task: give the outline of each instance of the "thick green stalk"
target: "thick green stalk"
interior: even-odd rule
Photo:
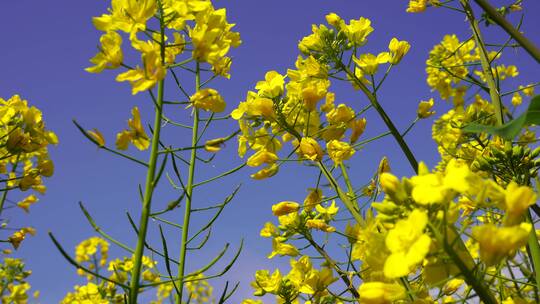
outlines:
[[[472,10],[467,0],[460,0],[461,4],[465,10],[470,23],[474,38],[477,45],[480,49],[480,54],[482,66],[490,91],[490,95],[495,108],[497,120],[497,124],[500,125],[504,122],[503,119],[502,104],[498,90],[495,83],[485,45],[481,33],[479,29],[478,22],[475,18]],[[528,240],[528,248],[535,272],[536,287],[540,290],[540,247],[534,229],[534,223],[529,211],[527,211],[528,220],[533,226],[533,227]],[[503,21],[507,23],[506,20],[495,11],[496,15],[490,10],[494,10],[487,2],[475,0],[491,17],[498,20],[498,24],[504,29],[508,31],[500,22]],[[540,58],[534,56],[535,50],[537,55],[540,55],[540,53],[533,44],[532,48],[526,49],[536,59]],[[520,43],[524,42],[527,46],[527,40],[517,40],[515,33],[520,33],[514,29],[514,35],[510,32],[508,33]]]
[[[495,114],[497,121],[497,125],[501,125],[504,123],[503,116],[503,107],[502,102],[500,97],[500,93],[497,87],[493,74],[488,56],[488,53],[477,21],[474,16],[474,13],[469,4],[468,0],[460,0],[460,2],[465,11],[468,21],[469,21],[475,42],[480,51],[480,56],[482,69],[484,73],[489,90],[491,101],[495,108]]]
[[[163,79],[158,82],[157,97],[155,104],[155,113],[153,129],[153,134],[151,143],[150,158],[148,163],[148,167],[145,184],[145,191],[143,197],[142,209],[139,224],[139,230],[137,244],[133,257],[134,263],[131,278],[128,303],[131,304],[137,304],[138,293],[140,288],[140,281],[142,262],[148,227],[148,223],[151,213],[151,206],[152,198],[155,187],[156,164],[158,159],[162,117],[163,104],[164,98],[164,86],[165,80]],[[165,66],[165,29],[163,20],[160,20],[160,32],[161,40],[160,46],[161,64]]]
[[[137,304],[137,298],[139,289],[142,260],[148,225],[149,216],[151,212],[151,203],[155,185],[154,186],[154,181],[158,156],[161,125],[162,109],[164,89],[164,80],[161,80],[158,85],[158,92],[157,97],[152,140],[151,145],[150,158],[146,177],[145,188],[145,192],[143,198],[142,210],[139,225],[138,240],[134,255],[134,265],[131,276],[129,300],[129,304]]]
[[[432,223],[428,223],[429,230],[433,233],[437,241],[443,245],[445,251],[449,256],[458,268],[463,276],[468,285],[470,285],[474,291],[475,291],[482,302],[488,304],[496,304],[498,303],[490,291],[488,286],[485,285],[483,279],[478,277],[475,271],[469,268],[459,255],[454,249],[456,245],[460,247],[465,248],[465,246],[462,241],[457,232],[456,233],[458,240],[453,240],[458,242],[455,244],[449,244],[448,239],[446,239]]]
[[[504,30],[520,45],[540,64],[540,50],[533,42],[528,39],[508,22],[495,8],[490,5],[488,1],[484,0],[474,0],[485,12],[488,16]]]
[[[179,292],[175,297],[175,303],[181,304],[183,293],[183,284],[185,269],[189,227],[191,212],[191,204],[192,206],[195,167],[197,155],[197,149],[192,149],[191,153],[187,184],[186,187],[186,201],[184,214],[180,254],[178,269],[178,277]],[[192,146],[196,146],[198,139],[199,118],[198,109],[194,108],[193,112],[194,117],[192,131]],[[197,63],[196,70],[196,90],[200,90],[200,70],[199,63]]]
[[[527,212],[527,221],[533,226],[529,235],[528,242],[529,254],[532,260],[534,269],[536,283],[537,293],[540,289],[540,245],[537,238],[533,219],[529,210]]]

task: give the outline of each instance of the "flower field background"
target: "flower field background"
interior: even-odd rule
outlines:
[[[141,213],[140,184],[144,192],[146,169],[129,160],[100,149],[100,133],[86,133],[94,142],[85,137],[72,121],[76,120],[82,131],[99,129],[107,146],[114,148],[117,134],[125,130],[124,144],[133,143],[125,153],[147,162],[148,151],[138,151],[150,144],[155,105],[144,87],[134,96],[135,86],[114,80],[122,71],[104,70],[101,74],[89,73],[84,69],[94,65],[88,60],[99,53],[100,33],[92,23],[92,18],[106,13],[110,3],[97,1],[72,2],[64,1],[5,1],[0,4],[0,22],[3,46],[0,50],[0,97],[7,99],[17,94],[42,111],[46,127],[57,135],[58,143],[48,135],[50,159],[54,162],[54,174],[47,178],[47,163],[38,161],[47,192],[27,211],[14,205],[2,212],[2,221],[10,220],[2,240],[24,226],[37,230],[33,236],[29,232],[18,248],[13,250],[13,238],[1,248],[11,248],[13,257],[21,258],[32,273],[27,280],[32,287],[29,303],[59,303],[77,285],[85,285],[86,280],[61,254],[48,235],[50,231],[69,255],[75,256],[75,248],[81,241],[97,235],[79,206],[80,201],[101,229],[134,249],[138,239],[126,213],[138,223]],[[268,119],[263,110],[250,113],[239,105],[272,70],[285,76],[288,69],[295,69],[299,41],[312,33],[312,24],[339,23],[326,15],[334,12],[346,22],[364,17],[370,20],[373,28],[365,45],[359,47],[359,54],[387,52],[390,41],[395,37],[410,44],[410,50],[396,61],[396,51],[381,59],[378,77],[383,77],[388,61],[396,63],[378,92],[378,99],[397,128],[404,132],[417,117],[418,103],[434,98],[434,107],[422,112],[426,117],[417,121],[405,138],[416,160],[423,161],[430,171],[442,160],[432,136],[432,125],[440,116],[453,108],[452,98],[446,101],[426,83],[426,62],[432,49],[447,35],[455,34],[460,42],[472,37],[469,24],[462,13],[442,7],[430,7],[425,12],[416,14],[407,13],[408,1],[214,1],[215,8],[226,8],[227,22],[236,25],[229,30],[240,34],[241,44],[233,43],[228,55],[232,58],[230,77],[217,79],[210,84],[222,96],[227,107],[215,116],[225,116],[237,109],[235,119],[216,120],[208,129],[204,140],[233,136],[224,143],[210,144],[199,152],[200,159],[215,158],[208,164],[202,162],[194,169],[195,183],[200,182],[241,166],[255,152],[249,147],[245,159],[238,156],[236,132],[240,120]],[[242,245],[242,250],[229,272],[210,282],[217,299],[228,281],[230,290],[239,281],[239,287],[227,302],[239,303],[248,298],[257,299],[250,284],[257,270],[281,268],[283,274],[289,273],[289,256],[267,259],[271,253],[282,254],[261,231],[267,222],[277,223],[275,214],[298,209],[295,205],[275,205],[283,201],[302,202],[319,177],[318,168],[287,160],[275,176],[260,181],[249,177],[264,167],[248,165],[229,175],[195,189],[192,208],[202,208],[220,203],[231,194],[236,194],[214,223],[205,249],[188,255],[186,271],[196,270],[208,263],[230,242],[230,248],[209,274],[217,273],[228,265]],[[336,152],[326,164],[330,169],[342,159],[349,169],[348,178],[359,192],[389,166],[391,173],[399,178],[417,174],[391,134],[364,145],[350,158]],[[539,82],[540,71],[538,63],[522,49],[509,47],[503,51],[500,60],[505,66],[501,93]],[[221,100],[204,103],[206,96],[193,98],[195,77],[182,78],[190,87],[191,102],[170,105],[167,118],[182,124],[192,125],[191,112],[197,107],[206,116],[222,107]],[[540,22],[535,15],[540,9],[540,2],[522,1],[523,10],[510,13],[507,18],[514,24],[521,23],[521,29],[536,45],[540,45]],[[148,239],[162,251],[159,223],[168,239],[168,255],[177,259],[182,231],[151,218]],[[367,98],[346,81],[332,80],[331,92],[335,92],[335,104],[346,103],[358,111],[369,104]],[[153,210],[165,209],[178,198],[179,191],[170,186],[167,179],[175,180],[171,163],[153,197]],[[190,146],[191,130],[164,123],[162,141],[180,147]],[[366,117],[367,125],[358,142],[383,134],[388,128],[371,108],[358,118]],[[508,36],[496,25],[481,25],[484,40],[494,44],[504,44]],[[320,156],[315,144],[306,141],[301,153],[307,164],[314,164]],[[347,220],[354,222],[345,205],[338,200],[340,211],[336,227],[343,232]],[[171,78],[164,83],[171,101],[186,101]],[[341,245],[349,242],[343,238],[325,248],[330,255],[343,256]],[[132,49],[123,53],[123,61],[140,65],[140,54]],[[126,256],[126,251],[110,242],[109,261]],[[424,215],[409,210],[400,217],[422,225]],[[191,226],[201,227],[211,218],[211,214],[193,216]],[[173,209],[167,218],[180,224],[184,216],[183,209]],[[311,221],[311,228],[333,233],[327,222]],[[16,190],[9,193],[10,206],[27,197]],[[155,291],[140,294],[139,304],[155,300]],[[524,112],[532,97],[522,93],[522,104],[514,114]],[[141,117],[140,127],[146,130],[146,138],[134,130],[138,110]],[[502,101],[508,105],[519,102],[509,94]],[[508,226],[521,222],[520,213],[517,218],[505,219]],[[309,41],[304,41],[304,57],[311,53]],[[332,192],[324,179],[322,191],[329,196]],[[125,49],[130,45],[129,34],[122,34]],[[475,99],[472,91],[466,94],[468,106]],[[274,303],[274,296],[268,295],[261,299],[266,303]],[[347,151],[341,147],[331,148],[321,144],[324,150]],[[495,6],[508,5],[512,2],[492,1]],[[38,300],[31,298],[34,290],[41,291]],[[291,143],[284,142],[284,151],[291,152]],[[317,108],[330,98],[324,94]],[[360,66],[369,58],[359,58],[356,63]],[[391,274],[398,278],[408,274],[408,268],[405,273]],[[449,5],[459,7],[459,1],[450,1]],[[164,261],[156,259],[164,273]],[[323,232],[316,232],[321,241],[325,239]],[[187,178],[188,166],[180,170]],[[422,263],[415,261],[410,265],[413,269]],[[261,161],[272,166],[273,162],[266,158]],[[171,35],[167,43],[178,43]],[[376,202],[383,202],[384,195],[380,194]],[[314,266],[318,267],[320,260],[312,259]],[[479,62],[479,57],[472,56],[471,62]],[[151,86],[157,96],[157,84]],[[195,301],[207,302],[203,296]],[[481,11],[474,5],[478,18]],[[387,185],[385,193],[393,192]],[[361,284],[355,280],[356,290]],[[438,200],[432,196],[425,200]]]

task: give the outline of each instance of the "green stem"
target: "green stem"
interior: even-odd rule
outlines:
[[[157,99],[155,103],[155,113],[153,129],[153,134],[151,143],[150,158],[148,163],[148,167],[145,184],[145,191],[143,197],[142,209],[139,223],[139,227],[137,245],[133,256],[134,264],[132,272],[129,293],[129,304],[137,304],[137,300],[140,287],[140,281],[142,262],[148,227],[148,223],[151,212],[151,206],[152,198],[155,187],[156,164],[157,164],[159,148],[163,106],[164,96],[164,86],[165,80],[163,79],[158,82]],[[165,66],[165,29],[163,20],[160,20],[160,27],[161,41],[160,46],[161,64]]]
[[[192,149],[191,153],[188,176],[188,179],[186,187],[186,201],[184,214],[181,244],[181,249],[178,268],[179,293],[175,297],[175,303],[181,304],[183,293],[183,284],[185,269],[189,227],[191,212],[192,199],[194,184],[194,177],[197,154],[197,149]],[[199,115],[197,108],[194,108],[194,115],[192,131],[192,146],[196,146],[198,139]],[[197,61],[196,70],[196,90],[200,90],[200,67]]]
[[[337,272],[340,277],[347,287],[350,292],[357,300],[360,296],[358,292],[349,278],[346,272],[342,271],[335,261],[331,258],[325,250],[314,241],[311,235],[305,234],[304,236],[311,246],[316,249],[319,254],[324,258],[329,266]]]
[[[540,288],[540,245],[537,238],[533,219],[531,215],[530,211],[527,211],[527,220],[533,227],[529,235],[528,242],[529,253],[531,257],[533,265],[536,283],[537,293]]]
[[[460,0],[460,2],[465,11],[468,21],[469,21],[475,42],[480,51],[479,52],[483,73],[484,73],[489,90],[491,101],[495,108],[495,114],[497,121],[497,125],[501,125],[504,123],[503,116],[503,107],[499,91],[496,84],[492,71],[488,54],[478,23],[474,16],[474,13],[469,4],[468,0]]]
[[[0,200],[0,217],[3,211],[5,202],[7,198],[7,194],[9,190],[7,190],[8,188],[8,181],[5,182],[6,186],[6,190],[3,191]]]
[[[485,12],[488,16],[504,30],[519,44],[538,62],[540,63],[540,50],[533,42],[528,39],[509,23],[495,8],[490,5],[488,1],[482,0],[474,0]]]
[[[376,95],[369,90],[355,74],[338,59],[337,58],[337,62],[341,67],[362,91],[366,96],[369,100],[371,104],[376,110],[379,115],[383,120],[389,130],[406,156],[409,162],[415,173],[418,173],[418,163],[408,145],[390,118],[384,110],[378,101]]]
[[[357,209],[353,204],[350,199],[348,195],[342,190],[337,181],[333,176],[331,172],[329,172],[325,165],[320,161],[316,163],[327,179],[336,192],[341,201],[343,202],[351,214],[359,224],[363,224],[364,220],[362,216]]]
[[[358,203],[356,199],[356,195],[353,187],[347,172],[346,168],[342,162],[340,165],[340,168],[347,187],[348,191],[347,193],[350,199],[357,205],[358,205]]]
[[[150,158],[146,178],[142,209],[139,226],[138,240],[133,259],[134,259],[134,265],[131,277],[130,289],[129,304],[137,304],[137,300],[140,282],[139,283],[141,272],[142,260],[148,225],[149,216],[151,212],[151,203],[155,185],[154,186],[154,181],[158,156],[161,125],[161,120],[164,86],[164,80],[161,80],[158,85],[158,92],[153,131],[154,129],[151,145]]]
[[[9,189],[9,184],[8,186],[9,180],[8,178],[5,183],[6,187],[5,186],[5,190],[2,191],[2,195],[0,199],[0,217],[3,212],[5,201],[7,200],[7,196]],[[18,155],[16,160],[12,167],[11,173],[15,172],[19,161],[20,155]]]

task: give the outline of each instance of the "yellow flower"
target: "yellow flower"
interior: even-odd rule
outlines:
[[[257,82],[256,87],[255,87],[258,91],[259,96],[264,97],[270,98],[274,98],[279,96],[283,94],[284,86],[284,76],[275,71],[271,70],[265,74],[265,80]]]
[[[91,130],[88,130],[87,133],[95,142],[100,147],[106,146],[105,145],[105,140],[103,135],[99,130],[95,129]]]
[[[325,102],[320,108],[321,111],[327,113],[331,111],[335,108],[334,104],[335,98],[335,93],[331,92],[328,92],[326,95]]]
[[[29,212],[29,207],[34,204],[39,200],[34,194],[28,196],[21,201],[17,203],[17,207],[18,206],[24,210],[25,212]]]
[[[277,293],[282,283],[282,276],[278,268],[272,274],[267,270],[257,270],[255,276],[255,281],[250,284],[255,290],[254,295],[258,296],[262,296],[266,293]]]
[[[407,54],[410,48],[410,44],[406,41],[400,41],[395,38],[392,38],[389,44],[390,56],[389,63],[396,65],[397,64],[401,61],[405,54]]]
[[[425,11],[427,4],[427,0],[410,0],[409,3],[408,7],[406,11],[406,12],[413,13],[417,13]]]
[[[389,62],[390,57],[388,53],[384,52],[379,54],[376,56],[369,53],[365,54],[361,54],[358,58],[353,57],[353,61],[358,65],[365,74],[373,75],[377,72],[379,64],[383,64]]]
[[[273,102],[271,99],[267,98],[253,97],[248,94],[248,99],[244,102],[240,102],[237,108],[231,112],[231,117],[236,120],[238,120],[243,117],[244,113],[250,116],[262,116],[265,118],[269,118],[274,117]]]
[[[200,62],[207,62],[212,65],[220,63],[222,59],[228,52],[231,47],[238,47],[241,43],[240,37],[239,33],[231,31],[235,24],[228,23],[226,19],[226,9],[220,9],[216,10],[209,8],[197,14],[195,18],[196,23],[195,27],[189,29],[189,35],[192,41],[193,49],[192,55],[194,59]]]
[[[278,173],[279,168],[278,164],[273,164],[266,167],[251,175],[249,176],[254,179],[259,180],[265,179],[273,176]]]
[[[217,138],[215,139],[207,140],[205,143],[204,147],[205,151],[213,153],[219,152],[221,150],[221,146],[224,144],[225,138]]]
[[[305,158],[314,161],[319,161],[323,158],[324,153],[317,141],[315,139],[308,137],[303,137],[300,142],[299,151],[300,155],[301,155]]]
[[[322,197],[322,193],[321,189],[317,188],[316,189],[310,188],[308,194],[304,200],[303,204],[305,209],[311,210],[316,206],[321,203]]]
[[[122,63],[123,59],[123,55],[121,47],[122,42],[122,38],[118,33],[110,31],[106,33],[101,36],[100,41],[101,45],[100,52],[90,60],[95,66],[84,69],[88,72],[93,73],[98,73],[106,69],[114,69],[119,67]]]
[[[449,295],[456,292],[465,282],[463,279],[455,278],[450,280],[444,285],[444,286],[442,290],[447,295]]]
[[[212,298],[213,288],[207,280],[201,279],[204,278],[204,274],[200,274],[193,278],[198,280],[194,281],[190,281],[186,283],[186,289],[189,293],[191,298],[191,302],[198,304],[212,303],[216,301]]]
[[[336,202],[333,200],[331,204],[327,207],[323,207],[323,206],[319,204],[315,206],[316,211],[326,220],[328,221],[333,220],[335,216],[339,210],[339,207],[336,206]]]
[[[120,150],[126,150],[130,142],[138,149],[142,151],[147,149],[150,143],[148,136],[144,130],[141,122],[140,115],[138,107],[134,107],[131,112],[133,117],[130,119],[128,121],[129,130],[125,130],[117,134],[116,146]]]
[[[247,162],[246,162],[248,166],[253,167],[257,167],[263,164],[264,163],[268,164],[272,164],[276,162],[278,158],[276,154],[263,149],[258,151],[255,154],[248,158]]]
[[[211,111],[215,113],[224,112],[226,104],[222,96],[214,89],[207,88],[198,91],[193,95],[192,95],[190,99],[193,107],[203,109],[207,111]]]
[[[355,113],[353,109],[344,104],[339,104],[338,106],[334,108],[326,114],[326,117],[329,124],[334,124],[347,123],[351,122],[354,118],[355,117]]]
[[[300,218],[298,213],[297,212],[293,212],[278,217],[278,219],[280,226],[287,228],[291,228],[293,229],[297,227],[300,223]]]
[[[99,263],[102,267],[106,264],[108,257],[109,247],[109,243],[103,239],[96,237],[92,237],[83,241],[77,245],[75,252],[75,258],[78,263],[89,262],[93,262],[93,258],[97,257],[98,251],[100,254],[99,259]]]
[[[390,256],[386,259],[384,267],[384,275],[388,278],[398,278],[407,275],[415,269],[424,259],[429,250],[431,243],[431,238],[423,232],[429,219],[426,212],[415,209],[409,214],[408,218],[398,221],[393,229],[388,232],[386,239],[386,246],[391,252]]]
[[[331,13],[327,15],[326,14],[325,18],[328,24],[329,24],[333,26],[338,29],[341,29],[345,24],[345,23],[338,15],[334,13]]]
[[[303,38],[299,43],[298,47],[301,52],[308,55],[310,51],[321,51],[324,47],[324,43],[322,39],[325,34],[329,32],[328,28],[324,25],[315,26],[313,23],[312,28],[312,34]]]
[[[327,149],[329,157],[331,158],[335,165],[336,166],[340,164],[345,160],[348,160],[355,152],[355,151],[348,143],[339,141],[337,140],[331,140],[331,141],[327,143]]]
[[[9,237],[8,238],[8,242],[11,243],[14,249],[18,249],[23,240],[25,239],[26,235],[26,231],[22,229],[17,231],[16,231]]]
[[[74,287],[75,291],[72,293],[68,293],[61,302],[61,304],[83,303],[102,304],[106,304],[110,301],[103,297],[99,286],[91,282],[90,282],[83,286],[78,286],[78,285]]]
[[[336,231],[336,228],[329,225],[323,220],[321,219],[308,219],[306,222],[306,227],[320,230],[326,232],[332,232]]]
[[[260,236],[266,238],[275,237],[279,236],[279,233],[276,226],[272,223],[271,222],[267,222],[261,230],[260,232]]]
[[[326,96],[327,93],[328,83],[324,81],[309,81],[305,83],[302,89],[301,94],[304,105],[306,109],[310,112],[315,110],[318,102],[319,101]]]
[[[357,20],[350,20],[350,24],[345,24],[342,29],[349,40],[349,42],[357,46],[360,46],[365,44],[367,40],[367,36],[374,30],[371,26],[371,20],[362,17]]]
[[[24,282],[21,282],[21,284],[13,285],[15,284],[7,284],[7,286],[4,285],[3,288],[7,287],[7,291],[9,291],[8,295],[2,297],[2,303],[24,304],[28,303],[28,297],[27,293],[30,289],[31,287],[28,283]],[[3,295],[5,290],[5,288],[2,293]]]
[[[511,101],[512,105],[517,106],[522,104],[522,99],[523,99],[520,93],[519,92],[515,92],[512,96],[512,97]]]
[[[518,224],[521,222],[523,215],[528,208],[536,202],[537,196],[531,188],[526,186],[520,186],[512,181],[508,185],[505,191],[505,204],[504,208],[506,212],[505,215],[504,224],[507,226]]]
[[[298,256],[300,253],[297,248],[293,245],[284,243],[280,241],[276,238],[274,238],[272,244],[272,251],[270,255],[267,257],[270,259],[277,255],[284,256]]]
[[[521,85],[518,87],[524,95],[531,97],[534,95],[534,91],[535,87],[533,84],[528,84],[530,85],[524,86]]]
[[[492,224],[487,224],[480,226],[473,227],[472,232],[473,238],[479,243],[480,251],[480,258],[484,261],[487,266],[492,266],[498,264],[503,258],[514,255],[515,251],[526,244],[532,225],[528,223],[521,223],[520,225],[508,227],[498,227]]]
[[[298,203],[291,201],[284,201],[279,203],[272,206],[272,211],[275,216],[280,216],[291,213],[296,212],[299,210],[300,206]]]
[[[427,118],[435,114],[435,111],[430,111],[432,108],[434,104],[434,100],[435,99],[431,98],[427,101],[421,101],[418,106],[417,113],[418,118],[425,119],[423,118]]]
[[[165,51],[165,62],[168,64],[172,64],[174,63],[177,56],[178,55],[183,52],[185,44],[185,40],[184,36],[177,32],[174,32],[173,35],[174,39],[172,43],[167,44]],[[159,34],[155,34],[156,40],[160,40],[161,38]],[[164,36],[165,40],[166,40],[167,36]]]
[[[140,1],[134,0],[112,0],[112,6],[109,10],[112,14],[103,14],[102,16],[93,18],[93,23],[96,29],[106,32],[120,30],[129,33],[132,37],[139,31],[146,30],[146,23],[155,13],[157,9],[156,2],[155,0]]]
[[[116,78],[117,82],[129,81],[132,87],[132,94],[134,95],[139,92],[149,90],[158,82],[164,79],[166,74],[166,70],[161,59],[161,48],[159,44],[153,41],[147,41],[133,40],[132,44],[135,49],[141,52],[142,56],[143,68],[137,67],[120,74]]]
[[[355,143],[364,132],[366,127],[367,121],[364,117],[360,119],[354,120],[350,122],[350,127],[352,131],[350,138],[350,143]]]
[[[395,301],[403,299],[407,296],[404,287],[396,283],[372,282],[364,282],[360,287],[358,291],[360,295],[360,303],[371,304],[389,304]]]
[[[162,0],[161,2],[163,6],[164,11],[164,15],[171,16],[175,17],[168,20],[167,27],[173,29],[180,31],[184,29],[186,21],[195,20],[195,16],[199,13],[211,9],[213,9],[212,2],[204,0],[189,0],[185,1],[169,0]]]
[[[477,193],[483,184],[481,178],[472,172],[466,164],[452,159],[447,165],[444,173],[427,173],[427,168],[424,163],[419,164],[425,172],[411,178],[411,182],[413,186],[412,196],[415,201],[420,204],[438,204],[447,202],[457,193],[472,195]]]

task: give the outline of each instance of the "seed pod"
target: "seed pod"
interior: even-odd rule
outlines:
[[[524,148],[521,146],[514,146],[512,150],[513,157],[519,159],[521,159],[524,154]]]
[[[540,147],[538,147],[534,149],[531,153],[531,158],[535,158],[539,156],[540,154]]]

